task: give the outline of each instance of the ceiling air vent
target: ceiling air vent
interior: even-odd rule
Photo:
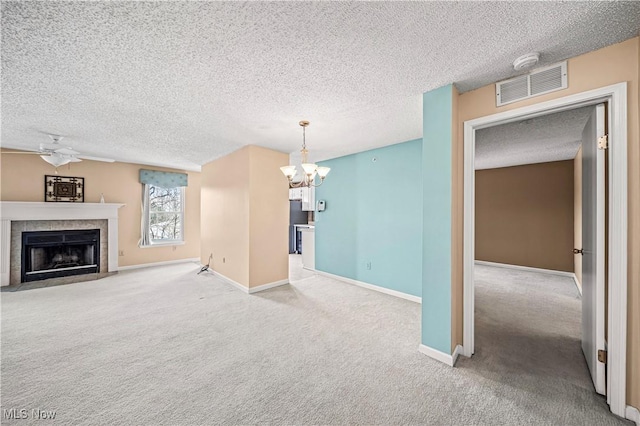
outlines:
[[[567,88],[567,81],[566,60],[565,62],[533,71],[531,73],[510,79],[502,82],[496,83],[496,92],[497,106],[505,105],[514,102],[555,91]]]

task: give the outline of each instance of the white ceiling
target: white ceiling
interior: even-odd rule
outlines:
[[[311,120],[306,137],[314,161],[417,138],[422,136],[422,93],[453,82],[462,92],[515,75],[510,65],[514,58],[530,51],[540,51],[542,66],[636,36],[640,25],[640,2],[105,2],[2,2],[2,147],[33,149],[48,139],[44,132],[66,135],[65,143],[84,153],[127,161],[197,170],[200,165],[251,143],[287,152],[298,151],[301,142],[300,119]]]
[[[475,170],[515,166],[529,164],[568,160],[574,159],[581,144],[582,133],[594,107],[590,106],[543,116],[521,121],[492,127],[476,131]]]

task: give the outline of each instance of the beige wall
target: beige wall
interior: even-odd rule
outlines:
[[[458,242],[453,244],[451,248],[452,262],[452,269],[451,273],[452,281],[452,312],[463,312],[463,269],[456,267],[463,263],[463,214],[464,202],[463,198],[464,184],[464,170],[462,169],[464,152],[461,145],[455,143],[452,148],[452,172],[453,176],[452,183],[452,240]],[[463,345],[463,320],[462,316],[455,316],[452,318],[451,331],[451,348],[452,354],[457,345]],[[452,105],[452,138],[454,141],[458,139],[462,133],[458,125],[458,107],[459,93],[454,86],[452,96],[453,96]]]
[[[71,163],[70,167],[66,165],[59,168],[59,175],[81,177],[85,178],[85,202],[99,202],[102,192],[106,202],[126,204],[119,211],[118,249],[125,255],[118,257],[118,266],[126,266],[199,257],[200,247],[200,172],[188,172],[188,185],[185,195],[185,245],[145,248],[139,248],[141,216],[141,194],[142,188],[139,182],[139,168],[169,171],[176,170],[125,163],[108,163],[85,160],[78,163]],[[36,155],[0,154],[1,175],[0,196],[1,201],[44,201],[44,176],[55,174],[55,169]]]
[[[582,149],[581,146],[574,160],[574,237],[574,248],[582,249]],[[582,255],[574,255],[574,272],[580,286],[582,285]]]
[[[244,148],[202,166],[201,173],[201,233],[201,262],[207,265],[209,254],[213,254],[211,268],[225,276],[243,285],[248,286],[249,276],[249,148]]]
[[[640,408],[640,260],[640,193],[639,95],[640,63],[639,55],[640,38],[636,37],[627,41],[573,58],[568,60],[568,88],[563,90],[497,108],[495,101],[495,88],[493,84],[460,95],[458,102],[458,124],[460,130],[465,121],[590,90],[621,82],[627,82],[628,108],[628,236],[628,315],[627,330],[628,334],[627,347],[627,403]],[[463,314],[461,310],[457,310],[451,314],[461,319]],[[460,131],[457,143],[463,145],[463,137]],[[462,271],[462,261],[455,266]],[[459,240],[453,240],[452,244],[461,244]]]
[[[289,155],[280,152],[256,146],[250,146],[250,168],[251,172],[250,193],[250,267],[249,287],[253,287],[282,280],[288,279],[289,197],[287,180],[282,173],[279,168],[289,164]]]
[[[574,179],[573,160],[563,161],[475,171],[475,256],[478,260],[570,272],[574,269],[572,248],[574,243]]]
[[[247,146],[231,154],[202,166],[202,196],[201,213],[202,219],[201,260],[206,263],[210,253],[213,253],[212,269],[248,288],[288,279],[288,227],[289,223],[288,184],[278,167],[288,164],[289,158],[287,154],[255,146]]]

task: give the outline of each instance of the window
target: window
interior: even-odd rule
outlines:
[[[184,240],[184,212],[185,208],[184,199],[185,188],[188,184],[188,175],[184,173],[167,172],[154,170],[140,169],[140,181],[142,190],[141,238],[139,242],[139,247],[150,247],[158,245],[169,245],[182,244]]]
[[[147,185],[149,201],[149,239],[152,244],[178,242],[182,242],[184,239],[183,233],[184,213],[184,187],[165,188],[149,184]]]

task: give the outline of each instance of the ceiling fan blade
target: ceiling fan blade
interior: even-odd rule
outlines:
[[[58,149],[65,148],[65,147],[57,143],[40,143],[39,146],[40,151],[54,151]]]
[[[68,147],[62,147],[64,148],[56,149],[55,152],[64,155],[76,155],[80,154],[79,152],[72,149]]]
[[[23,154],[38,155],[42,154],[41,152],[37,151],[4,151],[0,154],[4,155],[5,154]]]
[[[97,157],[84,155],[78,155],[77,158],[88,160],[104,162],[108,162],[111,163],[116,161],[113,159],[101,157]]]

